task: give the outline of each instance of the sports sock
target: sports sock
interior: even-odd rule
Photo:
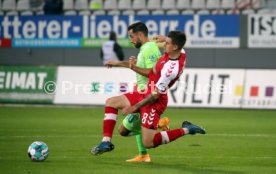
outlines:
[[[153,141],[154,145],[154,147],[156,147],[162,144],[166,144],[175,140],[180,137],[181,137],[186,134],[183,128],[179,128],[177,129],[165,131],[160,132],[155,134]]]
[[[147,151],[142,142],[142,137],[141,133],[139,134],[137,134],[136,137],[136,141],[138,146],[138,150],[140,155],[143,155],[147,154]]]
[[[105,114],[103,122],[103,140],[101,141],[111,141],[112,135],[113,135],[113,131],[115,127],[118,115],[118,109],[111,107],[106,106],[105,109]]]

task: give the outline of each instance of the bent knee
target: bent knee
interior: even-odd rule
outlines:
[[[114,102],[112,101],[114,100],[112,96],[111,98],[106,99],[105,103],[107,107],[108,106],[112,106]]]
[[[130,133],[131,132],[127,129],[121,124],[119,127],[118,131],[121,136],[129,136]]]

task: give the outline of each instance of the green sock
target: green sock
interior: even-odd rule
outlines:
[[[137,134],[136,137],[136,141],[138,146],[139,154],[143,155],[148,153],[147,152],[147,151],[142,142],[142,137],[141,133],[139,134]]]

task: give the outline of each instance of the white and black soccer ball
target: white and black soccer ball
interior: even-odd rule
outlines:
[[[29,147],[28,150],[28,155],[32,161],[42,161],[46,160],[49,154],[49,150],[47,144],[41,141],[37,141],[33,142]]]

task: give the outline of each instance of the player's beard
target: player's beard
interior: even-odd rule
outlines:
[[[142,45],[141,41],[139,39],[135,45],[134,44],[135,48],[138,48],[139,49]]]

